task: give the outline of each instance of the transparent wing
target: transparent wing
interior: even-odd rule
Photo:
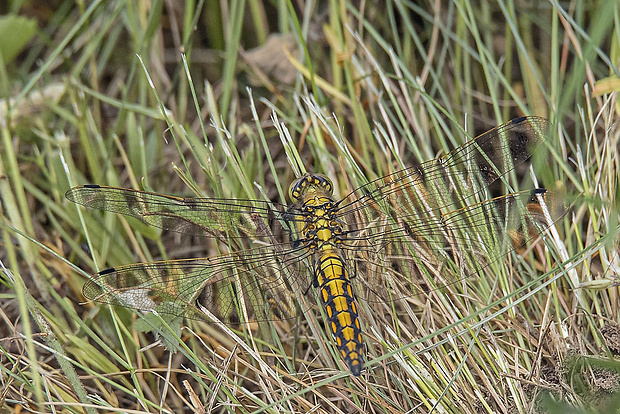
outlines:
[[[370,301],[378,291],[377,300],[385,299],[386,287],[391,298],[396,299],[417,294],[430,288],[427,284],[420,285],[420,276],[425,270],[440,268],[451,262],[454,267],[453,271],[442,273],[453,277],[435,281],[435,286],[440,287],[476,274],[483,268],[498,260],[515,247],[512,242],[518,240],[522,243],[532,238],[528,229],[544,229],[549,225],[534,219],[530,211],[538,200],[527,191],[490,199],[489,185],[506,176],[530,158],[549,133],[549,121],[536,116],[516,119],[489,131],[440,158],[425,163],[418,167],[402,170],[374,181],[356,189],[339,203],[338,216],[348,230],[344,249],[349,252],[349,260],[364,287],[357,290]],[[469,265],[462,260],[473,257],[477,258]]]
[[[143,311],[152,311],[175,316],[206,320],[198,305],[204,306],[223,322],[236,324],[243,320],[258,321],[276,318],[283,319],[295,317],[295,308],[290,291],[308,291],[311,280],[303,258],[308,254],[302,249],[289,250],[285,255],[271,247],[260,248],[215,257],[133,264],[102,270],[85,284],[82,292],[86,298],[99,302],[133,308]]]
[[[271,303],[278,318],[290,318],[292,291],[308,292],[311,281],[311,273],[308,268],[309,260],[305,260],[309,253],[301,244],[295,245],[291,241],[292,221],[303,218],[299,213],[282,205],[253,200],[194,198],[183,198],[136,190],[93,185],[71,188],[65,195],[69,200],[81,205],[134,217],[147,224],[164,229],[197,236],[216,236],[226,231],[229,237],[251,237],[255,242],[269,246],[240,251],[219,257],[137,264],[107,269],[97,274],[84,286],[83,293],[86,298],[100,302],[135,308],[143,311],[156,310],[163,314],[199,319],[204,319],[197,304],[203,305],[225,322],[229,321],[235,323],[246,318],[257,321],[269,319],[266,305]],[[247,314],[239,314],[239,309],[245,309]]]
[[[449,213],[417,230],[400,226],[397,234],[393,223],[386,222],[385,228],[374,226],[365,237],[352,238],[341,248],[350,274],[354,276],[355,294],[358,299],[373,302],[386,302],[387,297],[393,301],[445,286],[476,274],[517,246],[523,245],[549,225],[542,216],[536,195],[527,191],[492,200]],[[256,321],[291,318],[297,315],[292,292],[309,293],[312,282],[312,252],[302,247],[291,248],[290,243],[242,251],[217,257],[134,264],[107,269],[99,273],[86,283],[83,290],[84,296],[90,300],[193,319],[206,320],[198,305],[204,306],[223,322],[236,324],[243,320]],[[446,278],[429,282],[428,275],[443,267],[451,267],[446,275],[461,275],[455,279]],[[471,228],[481,228],[486,225],[486,233],[472,233]],[[481,261],[470,261],[473,256],[485,259]]]
[[[539,117],[521,117],[493,129],[468,142],[442,157],[424,163],[419,166],[408,168],[380,178],[357,188],[339,202],[339,214],[344,217],[362,209],[369,211],[374,210],[385,214],[386,208],[390,209],[394,206],[413,203],[421,209],[433,212],[457,210],[465,206],[468,201],[498,179],[506,176],[518,166],[531,158],[537,148],[549,133],[549,121]],[[353,227],[366,227],[367,222],[363,221],[357,226],[355,220],[346,220]],[[417,213],[411,220],[417,220]]]
[[[351,238],[344,249],[347,260],[355,275],[356,292],[359,298],[371,302],[385,302],[387,297],[393,301],[446,287],[473,277],[477,277],[490,266],[517,248],[522,247],[545,231],[553,221],[558,220],[566,211],[566,207],[557,195],[542,189],[511,194],[475,204],[437,216],[417,225],[412,225],[402,220],[385,219],[383,226],[375,225]],[[549,222],[543,214],[538,195],[543,197],[545,203],[553,206]]]
[[[66,198],[75,203],[88,207],[125,215],[133,217],[147,224],[164,229],[186,234],[201,236],[216,235],[221,232],[233,230],[237,230],[246,235],[257,235],[257,226],[249,216],[253,214],[261,217],[266,220],[274,220],[283,224],[296,218],[295,212],[288,212],[284,205],[256,200],[219,199],[205,198],[184,198],[136,190],[96,185],[85,185],[72,188],[66,192]]]

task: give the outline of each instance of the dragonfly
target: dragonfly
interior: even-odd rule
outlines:
[[[83,206],[133,217],[149,225],[183,234],[239,241],[237,248],[218,256],[132,264],[106,269],[93,276],[83,287],[83,294],[89,300],[184,318],[237,324],[244,320],[261,321],[290,318],[298,311],[293,292],[318,299],[339,354],[353,376],[359,376],[364,368],[364,342],[358,307],[362,301],[395,304],[406,298],[440,288],[478,274],[486,266],[502,257],[517,244],[527,242],[526,228],[534,224],[539,231],[547,226],[545,220],[536,220],[533,207],[547,190],[520,191],[492,198],[490,188],[492,183],[505,183],[518,166],[525,165],[550,132],[549,122],[542,117],[518,117],[479,136],[438,158],[370,181],[339,199],[334,198],[334,184],[326,176],[315,173],[305,174],[292,183],[289,191],[290,203],[276,203],[264,200],[181,197],[131,189],[92,185],[73,187],[65,194],[68,200]],[[444,280],[429,280],[423,277],[425,267],[449,266],[453,266]],[[481,260],[466,260],[468,252]],[[515,243],[517,233],[526,235]]]

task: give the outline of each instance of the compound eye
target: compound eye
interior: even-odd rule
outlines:
[[[329,178],[321,174],[307,174],[292,183],[289,189],[289,196],[292,202],[304,201],[306,195],[319,194],[323,194],[327,193],[328,197],[332,195],[333,185]]]
[[[314,181],[315,185],[322,187],[325,191],[330,193],[331,194],[333,186],[331,180],[326,176],[322,174],[313,174],[312,177]]]
[[[310,176],[307,174],[292,182],[289,189],[289,196],[291,201],[295,202],[299,201],[303,193],[309,184]]]
[[[322,177],[324,180],[322,184],[326,191],[327,192],[331,194],[333,190],[333,185],[330,179],[326,177]]]

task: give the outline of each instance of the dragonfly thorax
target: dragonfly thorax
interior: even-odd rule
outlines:
[[[331,198],[314,196],[305,201],[299,209],[300,215],[304,218],[297,221],[297,229],[302,238],[306,247],[313,249],[320,249],[322,250],[332,248],[336,245],[342,243],[344,234],[343,228],[343,224],[337,217],[338,208],[336,204]]]
[[[326,176],[318,174],[306,174],[292,184],[289,191],[291,200],[297,204],[294,209],[297,213],[296,228],[300,237],[299,241],[307,248],[311,249],[326,250],[332,249],[337,245],[342,243],[344,235],[343,224],[338,218],[338,206],[332,197],[333,184]]]

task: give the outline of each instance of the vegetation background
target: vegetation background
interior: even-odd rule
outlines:
[[[620,6],[617,0],[571,1],[482,0],[434,1],[259,0],[7,1],[0,3],[0,212],[2,227],[0,251],[0,405],[2,412],[458,412],[618,412],[620,408],[620,313],[615,279],[620,265],[618,215],[620,126]],[[412,298],[408,323],[362,312],[368,345],[367,372],[355,379],[342,366],[319,313],[310,312],[292,331],[276,324],[268,331],[227,331],[209,324],[188,321],[176,354],[159,345],[155,335],[138,329],[141,318],[134,312],[85,302],[80,290],[89,275],[110,266],[157,259],[214,255],[218,246],[164,233],[116,215],[78,209],[63,197],[68,187],[86,183],[150,189],[164,193],[264,199],[286,202],[286,187],[303,169],[328,174],[341,195],[372,177],[432,158],[463,143],[466,139],[522,114],[549,117],[554,128],[547,142],[553,161],[536,173],[545,186],[578,196],[552,236],[494,266],[489,274],[439,298]]]

